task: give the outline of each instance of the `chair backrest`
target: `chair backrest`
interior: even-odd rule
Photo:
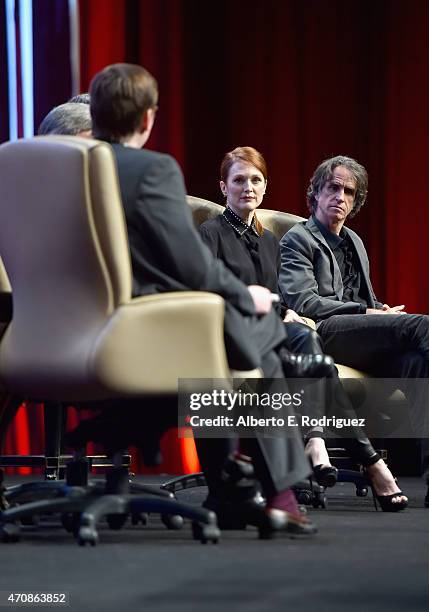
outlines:
[[[92,140],[61,136],[50,136],[12,142],[0,145],[0,183],[1,187],[0,210],[0,251],[13,291],[13,318],[0,345],[0,372],[6,383],[27,376],[41,376],[48,366],[56,367],[72,379],[80,376],[91,353],[93,339],[116,307],[130,300],[132,279],[126,228],[113,155],[109,144]]]
[[[280,240],[285,233],[297,222],[305,220],[304,218],[296,215],[284,212],[265,209],[258,209],[257,214],[258,218],[264,227],[269,230]],[[222,205],[200,198],[188,195],[187,199],[192,211],[194,221],[197,227],[207,220],[214,218],[223,212],[224,208]]]

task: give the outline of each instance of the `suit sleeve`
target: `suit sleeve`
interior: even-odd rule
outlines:
[[[140,178],[138,189],[134,223],[142,234],[143,239],[150,241],[151,245],[160,254],[159,263],[164,272],[190,290],[215,292],[244,314],[253,315],[255,312],[252,298],[245,285],[238,279],[218,260],[214,258],[207,247],[203,243],[193,223],[191,212],[186,202],[186,195],[182,174],[175,160],[167,155],[159,155],[153,162],[146,166]]]
[[[331,296],[320,296],[318,283],[316,279],[314,267],[318,264],[316,253],[312,245],[305,235],[288,232],[282,239],[280,243],[281,255],[281,265],[279,279],[279,286],[283,302],[302,316],[309,317],[315,320],[325,319],[333,315],[352,314],[357,314],[361,312],[361,304],[354,302],[341,302],[336,296],[333,290]]]

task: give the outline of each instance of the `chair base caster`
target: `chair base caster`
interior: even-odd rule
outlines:
[[[184,520],[182,516],[178,515],[165,515],[165,514],[161,516],[162,523],[166,526],[167,529],[172,530],[180,530],[182,529],[184,524]]]
[[[357,487],[356,490],[356,496],[361,497],[366,497],[368,493],[368,489],[365,487]]]
[[[78,536],[78,542],[79,546],[84,546],[89,543],[91,546],[95,546],[98,542],[99,538],[97,530],[94,527],[84,526],[79,529]]]
[[[219,542],[221,532],[217,526],[213,524],[204,524],[194,521],[192,525],[193,540],[199,540],[202,544],[206,544],[209,542],[215,544]]]
[[[19,541],[20,537],[20,530],[19,526],[14,523],[6,523],[0,526],[0,537],[3,543],[14,543]]]
[[[135,513],[131,515],[131,523],[134,527],[140,523],[145,527],[148,523],[148,513]]]

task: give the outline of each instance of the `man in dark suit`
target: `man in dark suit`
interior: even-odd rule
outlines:
[[[366,201],[368,177],[365,168],[349,157],[337,156],[321,163],[312,177],[307,193],[307,202],[312,215],[306,222],[296,224],[281,240],[282,263],[279,283],[283,300],[301,315],[316,319],[318,332],[324,341],[324,348],[336,361],[368,372],[378,377],[405,379],[402,386],[411,402],[410,418],[416,434],[425,436],[422,442],[423,466],[425,476],[429,481],[429,416],[428,395],[423,389],[423,385],[411,384],[409,379],[429,378],[429,317],[425,315],[408,315],[403,312],[404,305],[390,307],[377,301],[370,281],[368,256],[362,241],[356,233],[344,226],[346,219],[354,216]]]
[[[128,232],[133,274],[133,296],[163,292],[193,290],[214,292],[225,298],[225,341],[230,366],[237,369],[263,368],[266,378],[283,377],[281,362],[275,350],[280,347],[285,336],[282,325],[271,306],[271,294],[267,289],[257,286],[246,287],[217,260],[213,257],[196,232],[186,199],[183,178],[177,163],[170,156],[142,149],[150,135],[155,118],[158,98],[157,82],[143,67],[127,64],[115,64],[104,69],[95,76],[90,85],[91,111],[94,137],[109,142],[112,146],[117,163],[119,181]],[[298,434],[294,436],[271,438],[260,436],[250,442],[256,473],[268,498],[267,517],[274,509],[291,510],[289,487],[308,474],[308,466]],[[243,488],[233,486],[225,474],[230,446],[228,441],[210,439],[199,442],[200,458],[208,480],[212,507],[227,519],[248,511],[247,518],[251,523],[255,512],[249,488],[243,501]],[[291,513],[284,512],[278,525],[310,533],[314,528],[295,512],[295,504]]]

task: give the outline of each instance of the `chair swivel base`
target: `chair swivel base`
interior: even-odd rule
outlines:
[[[20,534],[19,522],[28,524],[34,516],[60,513],[62,523],[67,531],[72,531],[80,545],[90,544],[95,545],[99,539],[97,525],[104,516],[110,529],[120,529],[130,516],[132,524],[145,521],[145,514],[158,513],[166,526],[172,530],[182,527],[183,518],[191,519],[192,523],[193,538],[205,543],[209,542],[218,543],[220,533],[214,513],[177,501],[172,494],[155,487],[140,485],[133,489],[145,494],[135,495],[126,491],[128,487],[128,472],[122,468],[116,468],[111,471],[106,482],[98,481],[91,483],[87,487],[71,486],[66,484],[45,482],[45,499],[34,499],[34,495],[40,496],[40,491],[30,486],[26,488],[27,498],[32,500],[13,507],[16,498],[15,491],[6,492],[6,498],[11,507],[0,513],[0,538],[5,542],[18,541]],[[116,488],[119,493],[113,492]]]

